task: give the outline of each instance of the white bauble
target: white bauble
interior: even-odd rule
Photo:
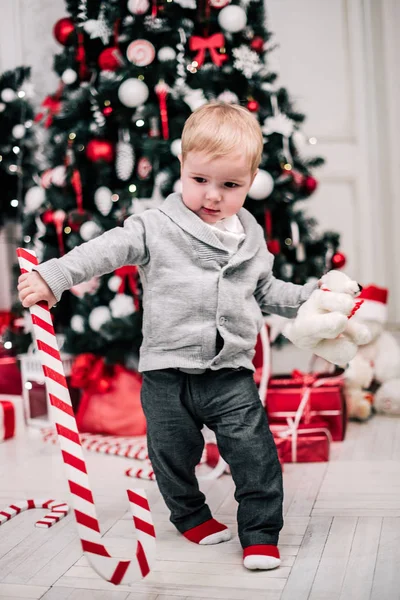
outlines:
[[[130,315],[135,312],[134,300],[131,296],[121,293],[116,295],[110,303],[111,313],[114,318],[122,318]]]
[[[110,212],[113,204],[111,197],[112,196],[112,192],[109,188],[105,186],[101,186],[95,191],[94,196],[95,204],[99,211],[103,216],[107,216]]]
[[[160,49],[157,54],[157,57],[160,62],[165,62],[173,60],[176,58],[176,53],[174,49],[171,47],[165,46],[161,48]]]
[[[128,0],[127,7],[129,11],[133,14],[137,14],[140,15],[146,13],[149,8],[150,5],[149,0]]]
[[[61,74],[61,79],[66,85],[70,85],[76,82],[78,76],[77,72],[73,69],[72,68],[68,68]]]
[[[17,96],[16,92],[13,89],[9,88],[4,88],[1,93],[1,98],[5,103],[11,102],[15,100]]]
[[[105,306],[100,306],[93,309],[90,314],[88,319],[90,328],[95,331],[99,331],[102,326],[111,319],[111,314],[109,308]]]
[[[51,183],[56,186],[61,187],[65,184],[66,176],[66,168],[64,165],[60,165],[52,169],[51,174]]]
[[[180,155],[182,151],[182,146],[181,139],[179,138],[177,139],[175,139],[171,144],[171,153],[176,157]]]
[[[122,281],[122,278],[116,275],[113,275],[108,281],[108,288],[112,291],[116,293],[118,291]]]
[[[174,183],[173,188],[173,192],[181,194],[182,192],[182,183],[181,179],[179,179]]]
[[[22,124],[16,124],[12,129],[12,134],[15,139],[21,139],[25,136],[26,130],[25,126]]]
[[[118,96],[121,103],[128,107],[137,107],[143,104],[147,99],[149,95],[149,90],[146,84],[142,81],[138,79],[134,78],[129,78],[123,82],[120,86],[118,90]]]
[[[102,231],[101,227],[96,223],[92,221],[85,221],[81,226],[79,231],[80,235],[84,241],[88,241],[100,235]]]
[[[220,94],[217,98],[220,102],[223,102],[229,104],[237,104],[239,103],[239,99],[237,95],[229,90],[226,90]]]
[[[32,186],[26,193],[24,202],[25,212],[32,213],[39,209],[42,204],[44,203],[46,195],[44,189],[38,186]]]
[[[247,23],[247,16],[245,10],[239,6],[235,5],[229,5],[221,10],[218,16],[218,21],[221,28],[230,33],[235,33],[243,30]]]
[[[83,333],[85,330],[85,323],[83,317],[79,315],[74,315],[71,319],[70,325],[72,330],[78,333]]]
[[[267,198],[272,192],[274,188],[274,181],[271,175],[265,170],[259,169],[259,170],[248,193],[249,197],[255,200],[261,200]]]

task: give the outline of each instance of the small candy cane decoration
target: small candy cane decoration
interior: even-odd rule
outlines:
[[[100,576],[115,585],[132,583],[147,576],[155,560],[155,532],[146,495],[144,489],[127,490],[130,507],[138,539],[135,560],[113,558],[102,542],[99,523],[97,516],[75,418],[49,309],[46,302],[40,302],[30,308],[34,331],[43,368],[46,385],[51,405],[52,419],[56,427],[69,486],[79,535],[83,551],[91,565]],[[30,272],[38,263],[35,253],[30,250],[19,248],[17,254],[22,274]]]
[[[36,508],[43,508],[52,510],[41,519],[37,521],[35,525],[36,527],[49,528],[62,519],[68,514],[69,508],[67,504],[53,499],[44,500],[40,499],[28,499],[14,503],[0,511],[0,525],[11,519],[25,510]]]

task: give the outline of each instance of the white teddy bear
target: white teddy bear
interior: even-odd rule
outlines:
[[[354,321],[364,325],[369,329],[371,336],[370,342],[359,349],[356,355],[349,365],[345,372],[346,388],[346,394],[349,416],[365,420],[370,416],[372,409],[371,402],[365,398],[369,395],[366,391],[373,384],[378,387],[373,405],[378,412],[400,415],[400,347],[392,334],[384,330],[387,319],[387,306],[388,290],[374,285],[369,285],[363,289],[360,297],[365,301],[354,317]]]
[[[295,320],[288,323],[282,332],[293,344],[302,349],[312,350],[315,354],[336,365],[343,367],[355,356],[358,350],[358,346],[370,342],[371,334],[366,326],[350,319],[360,305],[356,298],[360,291],[359,285],[342,272],[334,269],[321,277],[321,287],[313,292],[310,297],[300,308]]]

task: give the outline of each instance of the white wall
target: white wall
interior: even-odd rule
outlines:
[[[307,115],[304,131],[318,139],[318,144],[311,149],[326,158],[327,164],[315,174],[321,183],[314,196],[304,204],[308,213],[319,219],[321,229],[333,228],[342,234],[342,248],[348,257],[347,271],[362,283],[372,282],[389,287],[391,292],[390,312],[391,320],[400,323],[400,282],[397,276],[400,270],[400,242],[397,229],[400,222],[399,174],[400,158],[396,143],[396,132],[400,131],[397,107],[400,103],[400,83],[396,61],[400,53],[400,43],[397,32],[400,24],[400,2],[396,0],[266,0],[268,24],[281,48],[276,53],[282,82],[296,101],[298,108]],[[33,79],[38,91],[38,100],[55,89],[57,83],[51,69],[53,54],[60,49],[52,35],[53,24],[65,14],[63,0],[2,0],[2,18],[0,25],[0,71],[25,63],[33,66]],[[9,305],[9,297],[4,285],[0,287],[0,308]],[[4,269],[5,247],[0,239],[0,270]]]

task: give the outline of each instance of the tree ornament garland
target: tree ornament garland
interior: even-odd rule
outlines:
[[[119,87],[118,92],[118,97],[121,103],[126,106],[132,108],[137,107],[145,103],[149,95],[149,90],[146,84],[142,81],[138,79],[133,78],[129,78],[124,81]]]
[[[54,37],[60,44],[65,46],[72,44],[72,34],[75,30],[75,26],[71,18],[63,18],[56,22],[53,28],[53,33]]]
[[[133,64],[137,66],[142,67],[147,66],[153,62],[156,54],[154,46],[148,41],[143,39],[139,39],[130,43],[126,51],[126,55],[129,61]]]

